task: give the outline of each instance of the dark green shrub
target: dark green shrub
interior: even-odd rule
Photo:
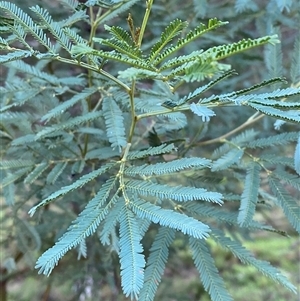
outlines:
[[[255,211],[267,210],[271,203],[282,208],[292,227],[299,233],[299,205],[292,187],[299,191],[300,149],[298,141],[294,157],[290,158],[291,149],[299,139],[299,38],[295,41],[290,83],[281,77],[288,66],[281,67],[278,35],[265,32],[263,37],[257,39],[244,31],[239,41],[230,42],[223,28],[229,27],[229,33],[236,32],[227,23],[213,17],[192,28],[182,18],[179,1],[173,2],[177,11],[166,16],[165,22],[158,23],[159,15],[165,16],[163,9],[172,5],[160,3],[156,6],[149,0],[145,8],[139,0],[119,1],[88,1],[83,5],[74,0],[64,0],[71,14],[66,18],[53,19],[47,10],[39,6],[21,9],[13,3],[2,1],[0,7],[5,14],[1,17],[0,62],[3,66],[1,96],[2,183],[5,200],[11,211],[3,217],[3,228],[15,227],[14,240],[18,242],[18,254],[6,262],[7,272],[24,253],[33,262],[39,252],[43,252],[35,266],[43,274],[55,273],[56,280],[90,277],[110,284],[112,288],[121,287],[125,296],[140,300],[154,300],[174,239],[178,236],[188,245],[205,290],[212,300],[232,300],[210,254],[210,244],[215,242],[235,256],[293,292],[295,288],[281,272],[267,262],[256,259],[235,235],[239,232],[246,236],[251,231],[268,231],[287,236],[284,231],[254,220]],[[268,46],[266,60],[271,79],[249,67],[262,65],[260,53],[253,50],[264,45]],[[251,69],[245,76],[237,75],[233,69]],[[249,75],[260,74],[260,84],[249,80]],[[265,127],[262,131],[256,124],[266,116]],[[119,15],[130,10],[126,25]],[[190,24],[195,24],[198,15],[196,9]],[[234,54],[240,67],[229,60]],[[74,263],[76,256],[87,260]],[[237,1],[237,8],[242,8],[242,1]],[[270,16],[270,26],[275,21]],[[10,235],[4,243],[9,244]],[[122,26],[116,26],[119,19]],[[29,211],[31,218],[24,214]],[[275,130],[270,127],[275,122]]]

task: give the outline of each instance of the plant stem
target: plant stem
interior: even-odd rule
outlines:
[[[89,11],[90,11],[91,28],[88,45],[89,45],[92,49],[94,45],[93,38],[95,35],[98,24],[97,25],[97,20],[94,19],[93,8],[94,7],[90,7]],[[84,137],[84,146],[82,152],[82,157],[86,157],[85,156],[88,151],[89,138],[89,134],[87,132]],[[92,87],[93,85],[92,77],[92,73],[91,69],[88,69],[88,83],[89,87]],[[91,96],[90,96],[86,99],[88,106],[88,110],[90,111],[92,110],[91,103]],[[88,57],[88,61],[89,65],[91,65],[91,61],[90,57]],[[100,8],[98,11],[98,15],[101,10]],[[88,126],[90,125],[90,122],[87,122]]]
[[[131,143],[133,137],[135,126],[137,121],[137,117],[135,113],[134,97],[135,89],[135,80],[132,80],[132,84],[131,89],[129,95],[130,101],[131,119],[132,117],[131,124],[129,135],[128,142]]]
[[[141,47],[141,45],[145,30],[147,25],[151,10],[153,4],[153,0],[147,0],[146,3],[146,9],[143,21],[141,27],[138,39],[137,46],[140,47]]]
[[[82,62],[78,62],[77,60],[73,60],[65,58],[59,56],[55,58],[55,59],[62,62],[73,65],[81,66],[87,69],[101,74],[105,77],[116,83],[119,86],[126,90],[127,93],[130,92],[130,88],[125,84],[112,75],[101,69],[95,67],[86,63]]]

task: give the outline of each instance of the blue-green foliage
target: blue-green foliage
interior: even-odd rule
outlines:
[[[258,200],[258,191],[260,183],[260,174],[261,166],[254,162],[249,165],[247,171],[247,175],[245,181],[245,185],[244,190],[241,196],[240,213],[239,211],[238,222],[242,225],[249,224],[252,220],[255,213],[256,204]]]
[[[192,251],[193,257],[194,262],[196,267],[199,272],[201,280],[205,289],[210,295],[212,300],[220,300],[232,301],[233,299],[227,291],[224,284],[223,280],[220,276],[218,270],[215,265],[213,258],[212,258],[207,245],[203,240],[197,240],[193,238],[190,238],[190,246]]]
[[[147,265],[145,269],[144,284],[141,290],[140,295],[140,300],[153,300],[165,269],[169,254],[169,249],[174,240],[176,231],[173,229],[169,229],[164,227],[160,227],[156,235],[152,245],[150,249],[150,254],[147,260]]]
[[[138,299],[138,295],[143,285],[144,279],[144,275],[145,259],[143,253],[142,255],[143,249],[141,242],[142,237],[139,230],[139,226],[137,221],[134,217],[134,214],[126,208],[125,202],[120,214],[120,239],[119,243],[120,247],[120,253],[119,251],[120,259],[121,275],[123,292],[126,296],[130,295],[131,299]]]
[[[63,0],[72,12],[69,18],[56,21],[46,9],[36,6],[30,8],[31,16],[12,3],[1,0],[0,7],[8,16],[0,20],[4,24],[3,35],[0,39],[0,63],[7,72],[1,92],[1,138],[5,144],[0,165],[3,174],[1,181],[7,203],[11,206],[15,197],[23,203],[30,201],[28,210],[31,217],[37,212],[46,220],[62,212],[74,219],[70,226],[68,218],[62,218],[59,227],[67,230],[54,244],[39,257],[35,266],[47,276],[71,249],[78,248],[78,258],[89,256],[89,236],[97,235],[105,253],[108,249],[119,258],[120,266],[120,279],[123,293],[133,300],[150,301],[154,299],[168,260],[169,251],[178,232],[188,237],[192,256],[205,290],[213,301],[232,300],[210,254],[208,242],[210,238],[231,252],[244,263],[252,265],[262,273],[294,292],[295,288],[278,270],[266,262],[258,260],[236,240],[226,237],[224,229],[262,230],[284,235],[287,233],[254,220],[258,205],[264,206],[269,201],[282,208],[291,225],[300,233],[299,202],[287,191],[286,184],[300,191],[299,142],[300,106],[299,69],[293,67],[291,71],[293,83],[290,88],[282,77],[280,64],[274,70],[271,59],[281,60],[281,48],[271,48],[280,41],[274,34],[258,38],[245,38],[233,43],[223,40],[216,46],[185,52],[195,40],[228,24],[213,17],[191,30],[189,24],[177,18],[170,22],[150,44],[143,43],[146,22],[153,3],[149,1],[141,28],[135,27],[128,16],[129,32],[121,26],[110,26],[107,22],[140,1],[89,0],[84,5],[75,0]],[[268,44],[268,71],[275,77],[233,92],[210,93],[210,89],[237,75],[230,65],[219,62],[238,53]],[[207,131],[215,120],[226,111],[242,108],[256,111],[241,125],[223,134],[209,133],[219,138],[206,138]],[[286,131],[271,135],[244,128],[261,119],[266,114],[291,126]],[[298,141],[293,159],[284,153],[279,156],[272,155],[272,147],[293,146]],[[61,63],[87,71],[79,76],[67,76],[59,69]],[[235,10],[240,11],[258,9],[254,1],[236,1]],[[87,38],[80,30],[80,22],[89,22],[91,35]],[[295,43],[294,63],[299,66],[299,37]],[[285,5],[275,1],[279,10],[289,9],[291,5],[287,0]],[[202,16],[208,8],[208,1],[201,1],[204,10],[196,15]],[[90,19],[86,13],[86,8],[99,12]],[[154,239],[149,249],[143,248],[146,244],[154,231]],[[268,179],[268,188],[261,184],[262,174]],[[99,24],[104,24],[101,37],[96,34]],[[230,124],[233,113],[223,119]],[[43,47],[34,47],[33,38]],[[28,197],[22,197],[25,190],[31,191]],[[251,93],[259,89],[265,89],[262,93]],[[214,143],[220,143],[211,148],[204,148]],[[197,130],[194,134],[192,126],[195,122]],[[30,202],[33,195],[38,203]],[[230,209],[232,204],[240,210]],[[276,90],[269,90],[276,83]],[[214,228],[221,223],[221,230]],[[32,230],[32,237],[39,236]]]

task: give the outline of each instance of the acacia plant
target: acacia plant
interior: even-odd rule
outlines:
[[[152,17],[153,0],[147,0],[140,26],[136,25],[138,17],[127,12],[138,0],[89,0],[84,5],[74,0],[61,0],[71,13],[66,19],[56,20],[43,7],[33,6],[26,12],[11,2],[0,1],[1,16],[0,61],[5,79],[1,90],[1,114],[2,174],[1,181],[6,202],[11,206],[22,251],[44,248],[35,265],[39,272],[49,276],[65,255],[75,248],[79,257],[88,257],[91,244],[102,242],[102,253],[118,257],[122,292],[133,300],[149,301],[154,299],[167,262],[170,248],[180,232],[185,235],[203,285],[213,301],[232,300],[216,267],[209,249],[212,241],[231,252],[242,262],[253,266],[260,272],[294,292],[295,288],[281,272],[267,262],[255,258],[235,236],[229,235],[228,226],[234,227],[236,231],[268,231],[284,235],[282,231],[256,221],[254,217],[257,207],[273,204],[282,208],[291,225],[300,233],[297,201],[285,184],[300,190],[300,168],[299,109],[299,69],[293,67],[290,86],[283,78],[272,78],[243,89],[216,94],[210,93],[211,88],[233,76],[238,76],[231,65],[223,61],[229,57],[251,49],[280,43],[276,34],[214,46],[185,53],[185,49],[222,27],[229,26],[227,22],[212,18],[206,23],[191,29],[185,20],[175,19],[168,24],[160,35],[149,41],[144,37]],[[231,110],[236,107],[253,108],[253,114],[242,125],[219,137],[206,137],[207,129],[213,127],[220,108],[227,112],[229,120]],[[285,122],[295,128],[268,137],[250,127],[267,115],[275,117],[277,129]],[[270,148],[297,142],[294,160],[284,152],[279,156],[273,156]],[[113,25],[116,17],[126,11],[128,28]],[[297,52],[300,42],[299,38],[295,45],[294,65],[300,66]],[[19,210],[27,210],[31,218],[20,217]],[[196,120],[197,130],[189,133],[189,125]],[[50,241],[45,247],[42,243],[50,235]],[[89,25],[89,37],[84,31]],[[72,71],[62,67],[69,65]],[[214,143],[215,148],[206,150]]]

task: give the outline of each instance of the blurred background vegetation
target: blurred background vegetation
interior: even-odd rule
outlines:
[[[87,240],[89,258],[77,260],[77,252],[71,251],[65,256],[49,278],[38,274],[34,267],[35,261],[42,252],[49,248],[68,226],[77,212],[77,204],[65,204],[58,211],[43,217],[42,221],[37,218],[29,218],[27,212],[40,196],[31,189],[23,191],[15,201],[14,207],[9,206],[1,200],[0,220],[1,242],[1,290],[0,301],[8,301],[93,300],[124,300],[119,289],[120,282],[117,258],[98,242]],[[248,87],[263,80],[276,76],[285,76],[290,84],[289,72],[292,62],[291,58],[293,46],[299,31],[299,17],[300,5],[298,0],[283,1],[279,0],[184,0],[156,0],[145,36],[146,42],[158,38],[163,28],[172,20],[176,18],[187,20],[192,28],[201,22],[205,23],[210,18],[216,17],[223,21],[230,21],[228,25],[202,38],[184,51],[191,52],[198,48],[205,48],[214,45],[237,41],[242,38],[255,38],[263,35],[276,33],[280,36],[281,44],[263,49],[257,48],[230,58],[223,63],[231,64],[240,75],[222,82],[214,88],[213,93],[227,92]],[[249,233],[237,234],[234,228],[227,229],[231,236],[239,236],[255,256],[280,268],[293,283],[300,287],[299,270],[299,255],[300,242],[296,232],[290,227],[279,209],[266,209],[258,207],[256,219],[267,222],[276,228],[289,233],[291,237],[285,237],[268,233]],[[212,245],[212,251],[218,267],[230,292],[236,301],[294,301],[299,300],[296,296],[259,274],[251,268],[241,265],[233,255],[219,249],[216,245]],[[186,245],[186,237],[179,235],[171,250],[169,262],[156,300],[177,301],[193,300],[209,301],[209,297],[204,291]],[[203,133],[205,140],[217,137],[228,132],[247,120],[254,112],[244,107],[236,107],[228,109],[221,108],[216,111],[218,118],[213,119],[213,126],[207,127]],[[28,12],[28,7],[37,4],[47,9],[57,21],[66,18],[68,12],[59,0],[13,0],[12,2]],[[265,136],[275,134],[274,119],[265,117],[255,124],[255,128]],[[56,74],[77,74],[85,71],[73,67],[54,64],[48,68],[54,70]],[[141,1],[130,10],[136,25],[140,24],[143,16],[145,3]],[[189,128],[184,129],[186,137],[193,137],[199,126],[196,118],[190,120]],[[128,14],[123,14],[108,23],[127,28],[126,18]],[[209,144],[196,149],[197,155],[204,156],[212,150]],[[294,152],[294,144],[289,148],[271,150],[274,154],[284,152],[292,157]],[[90,26],[86,23],[80,23],[80,32],[88,37]],[[111,73],[117,73],[119,66],[107,64],[106,68]],[[230,187],[232,193],[241,193],[241,187]],[[97,36],[101,37],[106,34],[102,27],[97,30]],[[188,85],[182,93],[186,93],[194,87]],[[284,125],[288,131],[295,125]],[[84,200],[84,191],[79,191],[80,197]],[[294,193],[295,198],[300,199],[299,194]],[[21,226],[22,233],[15,230]],[[4,69],[2,69],[1,82],[3,79]],[[151,240],[144,240],[146,246]]]

